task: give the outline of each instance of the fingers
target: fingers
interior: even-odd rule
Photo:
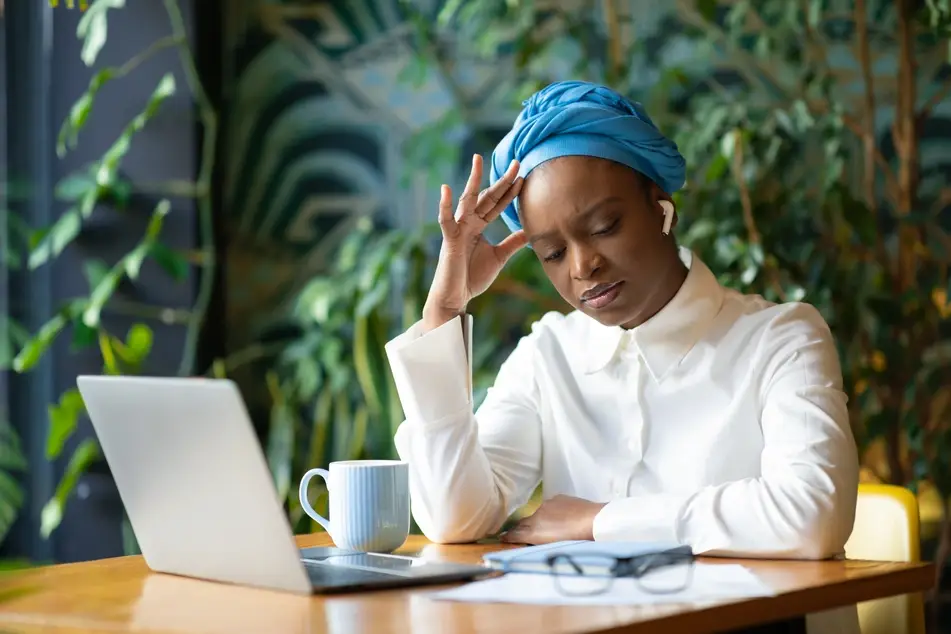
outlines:
[[[522,189],[524,182],[524,178],[518,177],[499,199],[495,203],[492,207],[487,210],[482,217],[486,223],[490,223],[497,219],[514,199],[518,196]]]
[[[473,154],[472,165],[469,177],[462,195],[459,200],[459,203],[456,214],[456,220],[460,220],[463,215],[472,211],[476,208],[482,179],[482,157],[477,154]]]
[[[528,534],[530,531],[523,525],[519,523],[511,529],[499,535],[499,541],[506,543],[514,543],[523,544],[528,543]]]
[[[455,213],[452,213],[452,198],[451,191],[447,185],[442,185],[439,212],[439,221],[445,236],[447,230],[456,231],[459,225],[467,216],[474,215],[486,224],[495,220],[521,191],[525,179],[518,177],[519,162],[513,160],[504,174],[492,185],[484,190],[480,191],[483,169],[483,158],[475,153],[472,160],[472,167],[463,193],[458,202]]]
[[[511,234],[505,238],[494,247],[496,255],[503,266],[518,250],[527,244],[527,237],[523,231],[519,230]]]
[[[518,193],[510,194],[513,187],[521,187],[519,183],[523,180],[518,178],[519,163],[514,159],[510,164],[505,173],[492,185],[484,191],[480,197],[476,213],[488,222],[490,221],[487,217],[491,212],[495,211],[496,207],[501,204],[505,197],[511,195],[510,202]],[[495,213],[495,218],[499,215]]]
[[[438,221],[444,236],[454,236],[457,229],[456,221],[453,216],[452,205],[452,195],[450,186],[444,184],[441,188],[439,206]]]

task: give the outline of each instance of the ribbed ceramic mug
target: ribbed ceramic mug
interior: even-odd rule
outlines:
[[[410,503],[408,462],[387,460],[332,461],[328,470],[317,468],[309,470],[302,478],[299,489],[299,499],[304,511],[327,531],[336,546],[344,549],[365,552],[392,552],[404,543],[410,531]],[[318,475],[326,480],[329,496],[329,519],[319,515],[309,503],[307,493],[310,480]]]

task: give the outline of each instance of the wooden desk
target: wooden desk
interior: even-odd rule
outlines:
[[[877,598],[926,590],[934,581],[934,565],[846,561],[808,562],[742,561],[781,594],[775,597],[694,605],[670,605],[643,607],[565,607],[453,603],[428,599],[424,594],[433,588],[374,592],[327,598],[310,598],[150,573],[139,556],[104,560],[36,569],[8,575],[0,583],[0,632],[165,632],[227,634],[259,632],[271,634],[385,634],[390,633],[453,634],[613,632],[713,633],[738,629]],[[438,546],[414,536],[399,551],[436,559],[473,563],[498,545]],[[328,545],[325,534],[298,537],[301,546]]]

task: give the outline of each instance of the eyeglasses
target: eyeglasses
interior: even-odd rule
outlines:
[[[552,554],[546,560],[549,572],[553,577],[557,591],[567,596],[592,596],[606,592],[611,588],[615,579],[628,577],[634,579],[639,589],[650,594],[666,594],[679,592],[687,588],[692,580],[694,557],[689,548],[679,548],[666,551],[629,557],[618,557],[606,554],[586,553],[582,555]]]

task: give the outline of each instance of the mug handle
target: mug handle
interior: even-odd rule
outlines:
[[[318,476],[322,477],[327,484],[329,492],[329,474],[327,470],[319,468],[308,470],[302,477],[299,487],[299,500],[302,507],[307,515],[323,527],[326,531],[330,532],[330,523],[328,519],[318,514],[312,507],[308,500],[307,494],[310,481],[313,477]]]

